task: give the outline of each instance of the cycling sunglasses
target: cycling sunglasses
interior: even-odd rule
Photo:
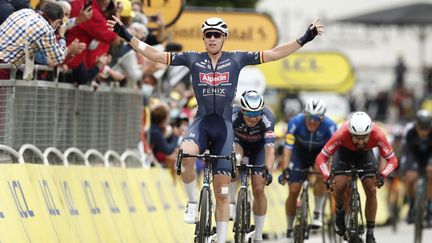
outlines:
[[[305,119],[309,121],[314,121],[318,122],[322,120],[323,117],[318,115],[313,115],[309,113],[305,113]]]
[[[251,117],[251,118],[260,116],[262,115],[262,111],[242,111],[244,116]]]
[[[209,31],[209,32],[204,33],[205,38],[208,38],[209,39],[213,36],[217,39],[222,37],[222,33],[220,32]]]

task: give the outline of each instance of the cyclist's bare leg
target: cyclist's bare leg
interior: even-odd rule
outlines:
[[[182,172],[181,174],[182,180],[184,184],[186,193],[188,198],[188,202],[197,202],[195,194],[196,182],[196,174],[194,166],[196,158],[183,158],[182,161]],[[184,153],[192,154],[196,154],[199,153],[199,148],[197,144],[195,142],[191,141],[184,141],[181,145],[181,149],[182,149]]]
[[[413,170],[408,170],[405,174],[404,178],[404,182],[406,190],[406,193],[409,198],[412,199],[414,198],[416,190],[416,183],[418,179],[418,172]]]
[[[262,240],[262,235],[265,217],[267,210],[267,199],[266,197],[264,187],[265,189],[265,180],[263,176],[261,175],[253,175],[252,178],[252,188],[254,200],[253,201],[253,208],[255,227],[255,240]]]
[[[367,234],[373,234],[375,225],[375,221],[377,209],[377,200],[376,193],[377,189],[375,179],[376,178],[368,177],[364,179],[363,178],[362,182],[364,190],[366,195],[365,212],[366,219],[367,223]]]
[[[226,236],[229,217],[229,196],[228,198],[229,185],[231,181],[231,176],[227,175],[222,175],[214,174],[213,179],[214,177],[213,184],[214,193],[216,200],[216,206],[215,215],[217,226],[217,242],[225,242]]]
[[[288,188],[289,192],[288,191],[288,196],[285,202],[285,208],[287,220],[287,227],[288,231],[293,229],[293,224],[296,212],[297,206],[297,199],[301,189],[302,185],[301,183],[297,182],[293,182],[291,183],[290,183]]]
[[[229,188],[229,203],[230,203],[234,204],[237,191],[239,175],[239,173],[237,173],[236,177],[232,179]],[[240,164],[242,159],[243,159],[244,152],[242,147],[239,144],[235,143],[235,147],[236,161],[237,164]]]
[[[347,176],[341,175],[339,175],[334,177],[334,193],[333,193],[336,203],[336,207],[340,209],[344,207],[345,203],[345,193],[349,187],[349,182],[350,178]]]
[[[429,201],[432,197],[432,165],[428,164],[430,165],[427,165],[426,169],[427,183],[427,199],[429,199]]]
[[[326,185],[324,184],[323,179],[321,176],[316,176],[316,180],[314,185],[314,189],[315,207],[314,212],[317,212],[321,214],[323,213],[323,207],[325,200]],[[315,167],[314,171],[316,172],[320,172],[319,171],[316,166]]]

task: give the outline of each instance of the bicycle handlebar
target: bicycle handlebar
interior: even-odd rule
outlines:
[[[331,173],[333,176],[338,175],[345,175],[349,176],[354,174],[363,173],[375,173],[378,171],[374,169],[375,170],[367,169],[369,170],[361,169],[350,169],[348,170],[332,171],[332,173]]]
[[[186,158],[191,157],[200,158],[205,160],[208,159],[222,159],[231,160],[231,155],[227,156],[219,155],[213,155],[208,153],[200,154],[192,154],[182,153],[182,158]]]
[[[210,159],[223,159],[230,160],[232,165],[234,165],[235,158],[235,154],[233,153],[230,154],[232,155],[213,155],[208,153],[200,154],[193,154],[183,153],[183,151],[181,148],[177,156],[176,165],[176,171],[177,175],[181,175],[181,162],[183,158],[193,157],[194,158],[200,158],[207,162]],[[231,176],[232,177],[234,177],[235,171],[235,166],[232,166],[233,172]]]

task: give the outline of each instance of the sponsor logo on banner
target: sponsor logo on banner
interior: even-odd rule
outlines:
[[[218,86],[225,83],[229,83],[229,72],[219,73],[220,72],[217,72],[213,73],[201,73],[199,74],[200,78],[200,83],[205,84],[207,84],[213,86]]]

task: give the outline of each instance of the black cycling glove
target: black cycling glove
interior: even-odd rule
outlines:
[[[307,29],[307,30],[304,35],[297,39],[298,44],[300,44],[300,46],[304,46],[307,43],[313,40],[318,33],[318,30],[316,26],[314,26],[311,30],[312,23]]]
[[[125,26],[126,25],[120,25],[120,24],[116,22],[116,24],[114,26],[114,32],[119,36],[125,40],[129,43],[133,37],[128,31]]]

